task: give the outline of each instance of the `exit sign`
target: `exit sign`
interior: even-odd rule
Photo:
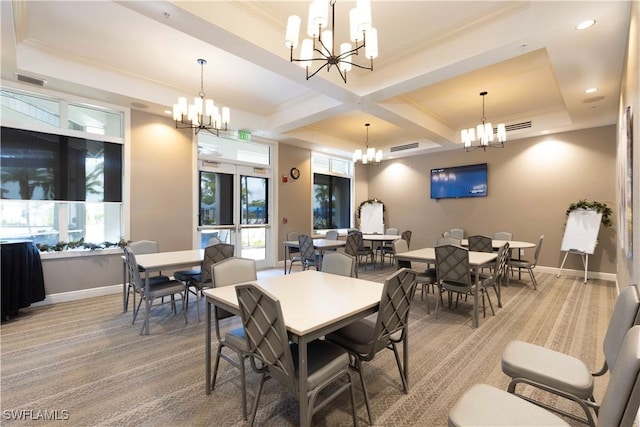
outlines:
[[[246,131],[239,130],[238,133],[238,138],[241,140],[245,141],[249,141],[251,136],[250,132]]]

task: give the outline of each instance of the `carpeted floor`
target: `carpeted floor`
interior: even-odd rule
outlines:
[[[147,426],[242,426],[239,372],[222,360],[216,388],[209,397],[204,392],[204,320],[198,323],[195,304],[189,308],[189,323],[185,326],[182,315],[173,316],[168,305],[153,308],[150,336],[140,336],[141,318],[131,327],[132,312],[121,313],[121,294],[22,310],[23,315],[1,326],[1,425]],[[519,339],[547,346],[579,357],[595,369],[602,365],[602,341],[617,293],[614,282],[591,280],[585,286],[579,277],[571,278],[538,273],[539,289],[534,291],[526,277],[503,289],[503,308],[496,308],[496,315],[480,319],[480,328],[471,329],[471,299],[452,309],[443,308],[436,320],[434,312],[434,296],[430,294],[431,314],[427,314],[424,303],[417,295],[410,315],[410,393],[404,395],[392,352],[384,351],[364,367],[377,426],[446,426],[448,409],[470,385],[481,381],[505,389],[509,380],[500,371],[500,355],[508,340]],[[298,424],[298,402],[275,381],[269,381],[265,387],[258,411],[257,425],[282,426]],[[349,400],[346,395],[318,413],[312,421],[315,426],[351,425]],[[394,270],[387,268],[361,271],[360,278],[381,281]],[[360,425],[368,425],[359,383],[356,392]],[[247,377],[250,403],[256,389],[258,376],[249,371]],[[596,399],[601,398],[609,378],[605,375],[597,380]],[[551,402],[556,400],[527,389],[526,394],[536,394]],[[281,274],[281,270],[269,270],[259,275]],[[575,409],[570,405],[558,402],[564,409]],[[57,421],[42,420],[53,416]]]

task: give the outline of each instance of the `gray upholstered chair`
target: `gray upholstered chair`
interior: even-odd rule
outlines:
[[[513,240],[513,234],[510,232],[494,232],[493,235],[493,240],[502,240],[509,241]]]
[[[465,426],[510,426],[514,427],[525,426],[572,426],[563,419],[537,405],[494,387],[483,384],[476,384],[466,391],[449,412],[448,425],[452,427]],[[616,362],[612,370],[597,416],[597,422],[592,416],[588,421],[589,426],[633,426],[640,403],[640,326],[635,326],[625,331]]]
[[[449,296],[453,293],[457,294],[456,303],[461,295],[473,295],[478,292],[482,293],[483,315],[486,316],[485,301],[485,296],[489,303],[493,316],[495,314],[491,300],[482,281],[478,283],[473,283],[469,260],[469,252],[467,249],[453,245],[444,245],[435,247],[436,265],[439,293],[449,292]],[[436,298],[436,317],[437,319],[439,304],[441,298]],[[449,297],[449,305],[451,305],[451,297]]]
[[[320,262],[319,255],[315,250],[313,239],[311,236],[305,235],[303,234],[298,236],[299,247],[300,251],[301,261],[302,259],[303,270],[307,270],[312,266],[317,269]]]
[[[435,268],[428,268],[421,272],[413,269],[411,261],[399,260],[396,257],[396,265],[397,269],[406,268],[412,269],[416,275],[415,277],[416,289],[417,285],[421,285],[421,299],[426,301],[426,305],[427,313],[430,313],[428,297],[429,287],[435,286],[437,282],[436,272]],[[394,255],[409,251],[407,243],[404,239],[399,239],[391,243]]]
[[[359,230],[351,230],[348,235],[355,235],[357,244],[357,255],[361,260],[364,256],[365,261],[370,258],[371,263],[375,266],[375,255],[373,249],[364,245],[363,233]],[[359,259],[358,263],[359,265],[360,261]]]
[[[538,243],[535,250],[534,259],[530,261],[522,259],[511,259],[509,264],[511,268],[523,269],[527,270],[531,278],[534,289],[537,289],[537,282],[533,270],[536,266],[538,261],[539,253],[540,253],[544,237],[544,235],[541,235]]]
[[[173,311],[176,312],[175,301],[175,295],[180,295],[182,301],[185,324],[187,323],[185,304],[186,298],[186,289],[184,283],[177,280],[170,279],[158,280],[151,283],[150,281],[148,292],[145,286],[145,281],[142,279],[135,255],[128,245],[124,250],[130,283],[133,287],[133,292],[140,294],[140,300],[134,310],[132,325],[134,324],[141,305],[144,300],[145,304],[145,318],[141,333],[144,333],[144,326],[148,321],[153,303],[156,298],[171,297]]]
[[[494,266],[491,274],[480,273],[480,280],[483,281],[485,288],[493,287],[498,300],[498,307],[502,307],[501,296],[501,287],[508,284],[509,276],[508,266],[509,262],[509,243],[505,242],[498,250],[498,252]]]
[[[325,235],[325,239],[330,240],[338,240],[339,238],[339,234],[337,230],[328,230]]]
[[[345,253],[346,253],[356,258],[356,262],[355,277],[358,277],[358,271],[360,267],[361,258],[365,256],[365,260],[370,257],[373,261],[374,254],[370,248],[365,248],[363,244],[362,235],[359,231],[353,231],[348,234],[346,240],[345,249]]]
[[[412,231],[410,230],[406,230],[401,233],[401,238],[407,242],[407,247],[410,248],[411,239],[412,235]]]
[[[583,361],[572,356],[544,347],[521,341],[512,341],[508,343],[504,350],[501,363],[503,372],[512,379],[508,387],[508,392],[516,394],[516,385],[521,384],[530,385],[565,398],[578,404],[585,413],[586,419],[571,417],[583,422],[593,424],[593,419],[589,408],[597,411],[598,406],[594,399],[593,393],[594,387],[594,377],[603,375],[609,369],[614,370],[625,333],[634,325],[638,323],[638,317],[640,306],[640,295],[637,287],[632,285],[625,288],[618,297],[603,341],[604,365],[598,372],[592,372]],[[540,402],[536,402],[539,406],[552,407]]]
[[[279,300],[275,298],[253,283],[236,286],[237,297],[251,363],[254,370],[262,374],[249,425],[253,426],[264,384],[269,378],[273,378],[289,389],[297,399],[308,399],[308,411],[306,420],[300,420],[300,424],[309,425],[314,414],[345,391],[350,390],[353,422],[356,426],[355,394],[348,353],[338,346],[326,340],[314,340],[308,344],[307,381],[309,388],[307,395],[301,396],[298,387],[299,381],[297,344],[290,344]],[[320,393],[329,386],[335,386],[319,403],[315,403]],[[260,362],[260,367],[256,361]]]
[[[211,266],[216,263],[233,256],[235,248],[234,245],[223,243],[215,243],[205,248],[202,262],[200,268],[191,270],[183,270],[174,272],[174,278],[185,283],[187,291],[186,298],[186,306],[188,310],[189,298],[189,293],[193,294],[196,298],[198,320],[200,321],[200,299],[202,291],[206,287],[212,287],[212,281]]]
[[[436,239],[436,246],[450,245],[461,246],[462,243],[461,239],[454,238],[449,236],[444,236],[446,237],[440,237]]]
[[[385,241],[376,248],[376,257],[379,252],[381,261],[381,265],[384,266],[384,262],[385,256],[389,258],[390,263],[394,262],[393,257],[393,251],[392,242]],[[399,230],[396,228],[389,228],[385,230],[385,235],[399,235]]]
[[[465,233],[463,229],[457,228],[452,228],[449,232],[449,236],[452,237],[456,238],[461,240],[464,239],[464,235]]]
[[[215,307],[214,316],[214,324],[216,336],[218,343],[211,382],[211,389],[215,389],[220,358],[224,359],[230,364],[240,370],[243,419],[247,419],[245,368],[244,360],[249,354],[243,327],[231,329],[225,335],[221,333],[219,321],[235,315],[225,310]],[[211,265],[211,272],[215,288],[253,281],[257,279],[255,260],[243,258],[231,257]],[[228,348],[235,354],[235,358],[223,352],[223,348]]]
[[[129,242],[127,245],[133,253],[138,255],[145,254],[156,253],[160,252],[159,244],[157,241],[147,240],[141,240],[139,241]],[[135,310],[136,304],[136,292],[134,291],[132,283],[128,280],[128,286],[125,301],[125,311],[128,309],[129,295],[133,293],[133,307]],[[150,283],[163,282],[171,278],[165,275],[159,274],[150,277]],[[126,256],[125,261],[126,263]]]
[[[355,257],[352,256],[343,252],[333,252],[324,255],[322,261],[321,272],[328,273],[351,277],[355,277],[356,262]]]
[[[291,271],[293,264],[297,262],[302,265],[302,259],[300,255],[300,251],[299,247],[288,247],[288,252],[290,264],[289,267],[289,274]],[[286,239],[288,241],[298,241],[299,233],[295,232],[288,232]]]
[[[373,360],[376,354],[384,349],[390,349],[394,353],[400,374],[404,392],[408,393],[409,388],[407,374],[408,353],[403,354],[404,362],[401,362],[398,351],[397,346],[405,340],[407,332],[408,320],[411,301],[415,288],[415,273],[409,269],[403,268],[386,279],[384,285],[376,319],[366,318],[352,323],[326,336],[327,340],[335,343],[348,350],[355,359],[355,367],[360,375],[370,425],[374,424],[365,379],[362,362],[367,362]]]
[[[479,235],[468,236],[468,248],[470,251],[481,252],[493,252],[492,241],[490,237]]]

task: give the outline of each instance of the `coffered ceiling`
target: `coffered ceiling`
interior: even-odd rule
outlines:
[[[200,84],[199,57],[209,61],[204,70],[205,93],[219,105],[231,107],[231,128],[293,144],[327,150],[346,155],[364,146],[365,123],[370,123],[369,143],[384,150],[387,157],[461,148],[460,130],[478,123],[482,114],[481,90],[489,92],[485,100],[487,121],[525,127],[508,132],[508,144],[529,136],[612,124],[616,122],[630,7],[629,1],[372,1],[372,16],[379,35],[379,56],[374,62],[374,71],[353,69],[345,85],[335,69],[306,80],[304,70],[289,61],[289,50],[283,45],[287,16],[297,14],[306,22],[309,1],[0,1],[2,20],[2,79],[15,82],[17,73],[46,80],[46,88],[164,115],[180,96],[197,96]],[[336,1],[336,41],[347,39],[348,11],[356,1]],[[596,19],[596,25],[579,32],[574,26],[587,19]],[[416,143],[418,148],[391,152],[391,148]],[[599,89],[591,95],[584,92],[591,86]]]

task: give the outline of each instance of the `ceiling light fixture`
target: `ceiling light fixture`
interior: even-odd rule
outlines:
[[[366,131],[366,148],[364,152],[360,149],[355,150],[353,156],[353,160],[355,164],[361,163],[362,164],[366,164],[373,163],[378,164],[381,162],[383,153],[382,154],[382,150],[377,150],[373,147],[369,147],[369,123],[365,123]]]
[[[203,87],[203,69],[207,62],[205,59],[198,59],[197,61],[201,68],[201,82],[200,91],[197,97],[194,97],[194,103],[187,106],[187,97],[178,97],[178,103],[173,105],[173,118],[175,121],[176,128],[190,128],[195,129],[196,134],[201,130],[206,130],[219,137],[219,130],[227,131],[227,127],[230,120],[230,110],[227,106],[222,108],[222,115],[218,108],[211,99],[205,99],[205,95]]]
[[[590,19],[580,23],[575,27],[577,31],[578,30],[583,30],[588,28],[592,26],[596,23],[596,21],[592,19]]]
[[[482,114],[481,123],[474,128],[463,129],[461,132],[461,137],[466,151],[472,151],[479,148],[486,150],[486,148],[503,148],[506,140],[506,128],[504,124],[498,124],[495,138],[499,141],[494,143],[494,130],[492,124],[486,122],[485,111],[485,97],[488,93],[487,91],[483,91],[478,95],[482,96]],[[477,137],[478,145],[473,145]]]
[[[352,66],[373,71],[373,59],[378,56],[378,46],[377,31],[372,25],[370,0],[356,0],[356,7],[350,11],[350,41],[356,44],[354,48],[351,43],[341,43],[339,54],[335,48],[335,6],[336,0],[313,0],[309,8],[307,33],[311,39],[307,38],[303,39],[299,59],[293,58],[293,50],[298,46],[301,18],[296,15],[289,16],[287,24],[285,39],[285,46],[290,49],[290,62],[299,62],[306,71],[306,80],[316,75],[321,70],[325,68],[329,71],[335,65],[341,77],[346,84],[347,80],[347,72],[351,70]],[[370,66],[360,65],[352,62],[352,56],[357,55],[361,48],[365,48],[365,58],[370,60]],[[312,62],[320,61],[321,65],[310,74],[309,70]],[[331,6],[331,29],[322,30],[328,25],[328,10]]]

